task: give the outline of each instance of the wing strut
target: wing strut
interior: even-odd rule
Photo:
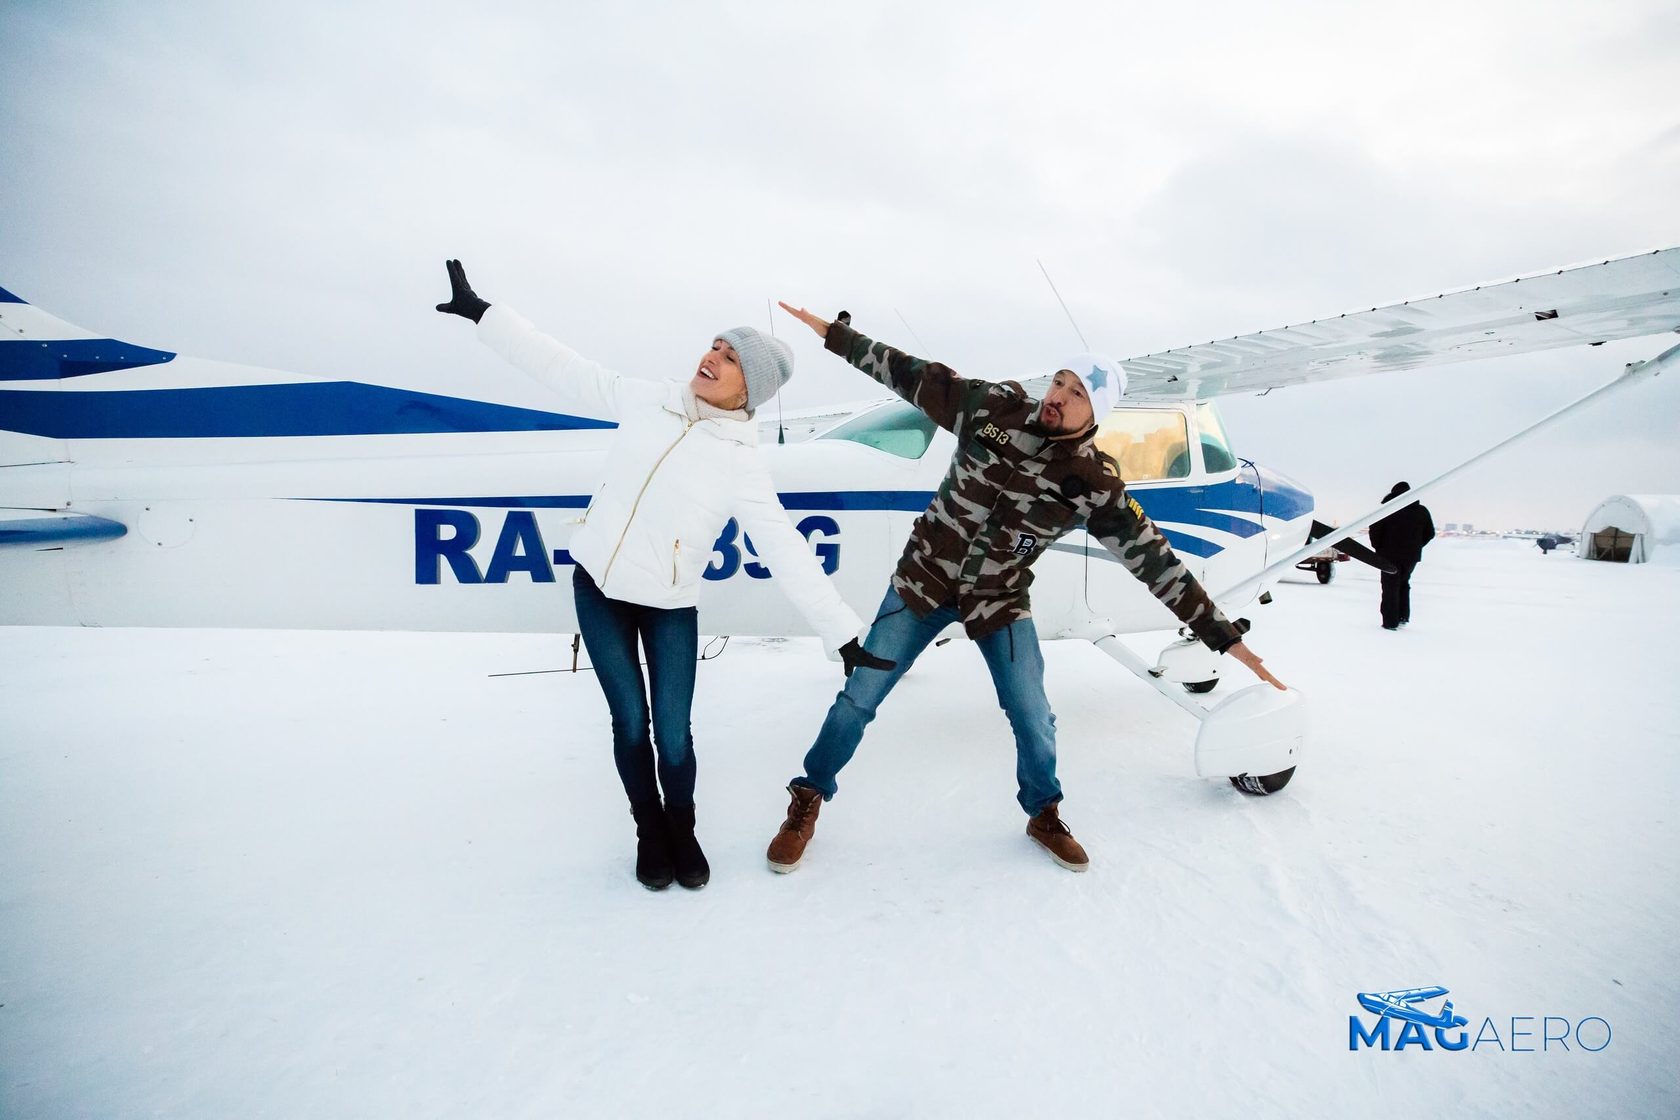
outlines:
[[[1482,460],[1555,424],[1567,415],[1601,397],[1640,381],[1651,379],[1680,364],[1680,344],[1651,359],[1628,364],[1617,377],[1558,409],[1535,423],[1477,454],[1432,479],[1397,496],[1350,523],[1338,527],[1334,532],[1347,536],[1362,530],[1397,509],[1417,501],[1424,495]],[[1298,562],[1323,550],[1323,541],[1309,541],[1306,545],[1215,595],[1215,601],[1225,601],[1247,594],[1274,572],[1293,567]]]

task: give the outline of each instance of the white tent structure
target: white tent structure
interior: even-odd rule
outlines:
[[[1577,547],[1577,555],[1583,558],[1638,563],[1654,559],[1660,549],[1667,548],[1666,558],[1680,563],[1680,495],[1616,495],[1603,500],[1586,519]]]

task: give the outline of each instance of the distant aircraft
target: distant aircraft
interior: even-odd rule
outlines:
[[[566,571],[570,533],[595,491],[611,422],[541,407],[489,378],[462,384],[460,396],[259,369],[147,348],[76,327],[0,290],[0,624],[575,632],[572,598],[551,585]],[[1680,249],[1667,249],[1130,359],[1127,397],[1102,421],[1096,443],[1118,460],[1131,492],[1227,614],[1233,616],[1314,552],[1312,494],[1289,478],[1237,455],[1226,436],[1215,398],[1459,360],[1599,343],[1680,329]],[[1149,665],[1116,636],[1175,628],[1176,620],[1083,531],[1074,530],[1037,563],[1032,608],[1043,637],[1088,640],[1200,721],[1195,768],[1258,795],[1281,789],[1293,773],[1306,737],[1301,695],[1253,684],[1208,709],[1185,694],[1217,685],[1225,660],[1183,636]],[[915,519],[938,487],[956,441],[896,398],[847,414],[802,442],[764,448],[783,503],[854,610],[871,612]],[[709,549],[673,550],[672,562],[706,563],[699,629],[708,634],[785,636],[808,632],[733,521]],[[1672,349],[1516,436],[1536,431],[1607,389],[1653,375],[1674,357]],[[1398,499],[1334,530],[1350,536],[1404,502]],[[1403,496],[1408,503],[1510,439]],[[1025,383],[1041,396],[1049,374]]]
[[[1376,993],[1360,993],[1355,997],[1363,1007],[1376,1014],[1416,1023],[1422,1026],[1441,1029],[1450,1029],[1465,1025],[1469,1022],[1466,1017],[1454,1014],[1452,1000],[1447,1000],[1438,1014],[1432,1014],[1415,1005],[1421,1001],[1448,995],[1449,988],[1436,986]]]

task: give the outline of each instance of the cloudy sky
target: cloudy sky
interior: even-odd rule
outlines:
[[[1679,7],[1670,0],[1569,3],[1253,4],[801,4],[471,5],[8,3],[0,6],[0,284],[72,321],[131,341],[208,357],[386,383],[491,377],[495,359],[431,306],[446,295],[442,259],[459,255],[481,295],[510,304],[592,356],[646,377],[686,375],[716,329],[765,321],[768,298],[852,311],[865,332],[988,377],[1041,373],[1079,346],[1034,261],[1043,259],[1093,345],[1124,357],[1569,264],[1680,244]],[[1307,483],[1329,516],[1351,518],[1401,477],[1418,482],[1666,345],[1652,340],[1293,389],[1223,403],[1238,451]],[[1680,490],[1680,378],[1669,377],[1598,406],[1433,499],[1438,522],[1574,527],[1604,494]],[[868,396],[871,385],[802,337],[790,409]]]

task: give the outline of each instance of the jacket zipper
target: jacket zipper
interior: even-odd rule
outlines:
[[[678,582],[678,577],[680,554],[680,540],[674,541],[673,552],[672,585],[674,588]]]
[[[623,530],[610,558],[600,582],[604,588],[622,545],[642,499],[653,478],[664,461],[694,426],[695,421],[687,421],[684,430],[659,458],[645,480],[628,516]]]

